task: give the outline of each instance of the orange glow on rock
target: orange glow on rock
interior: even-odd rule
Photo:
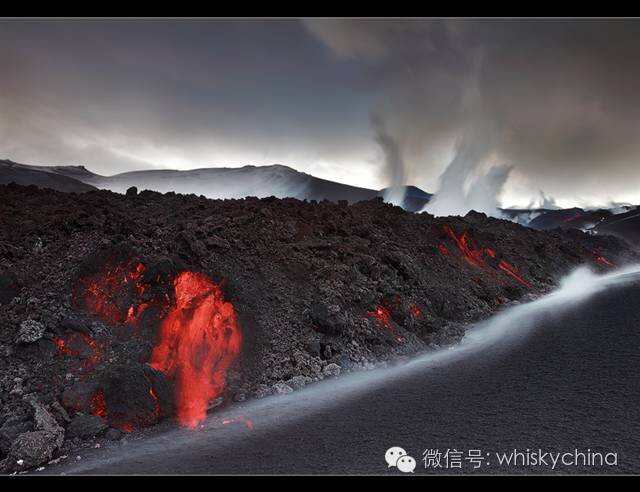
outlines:
[[[448,250],[443,244],[439,244],[438,247],[438,248],[440,252],[443,256],[447,256],[449,255],[449,251]]]
[[[458,237],[449,225],[445,224],[443,229],[455,243],[462,256],[467,263],[475,267],[486,269],[489,267],[496,268],[492,262],[485,262],[485,255],[493,259],[497,259],[498,254],[494,249],[490,248],[475,247],[469,237],[467,230]],[[503,259],[498,262],[497,268],[505,273],[513,279],[528,288],[532,288],[531,284],[518,274],[516,268]],[[481,285],[481,280],[478,277],[471,279]]]
[[[90,370],[101,361],[103,355],[101,346],[95,340],[85,333],[74,332],[64,337],[57,337],[53,340],[59,353],[71,357],[82,357],[84,353],[85,359],[83,363],[84,370]]]
[[[86,309],[107,323],[114,324],[128,322],[136,322],[143,309],[139,307],[122,305],[123,300],[127,300],[127,292],[129,297],[142,295],[146,288],[141,282],[141,277],[145,270],[143,263],[128,262],[113,267],[108,265],[99,273],[90,277],[81,279],[80,283],[84,288],[80,295]]]
[[[91,412],[93,415],[105,418],[107,417],[107,411],[104,394],[102,390],[98,390],[92,397],[90,402],[91,408]]]
[[[126,433],[131,433],[135,430],[134,429],[133,425],[129,423],[124,423],[120,428],[120,430]]]
[[[155,405],[154,414],[155,412],[156,418],[160,417],[161,410],[159,400],[153,388],[150,388],[149,391],[150,396],[154,399]]]
[[[567,218],[564,218],[562,221],[566,223],[569,222],[571,222],[583,216],[582,215],[581,213],[577,213]]]
[[[520,276],[516,272],[515,268],[504,260],[501,260],[498,266],[503,271],[508,275],[515,279],[515,280],[528,288],[531,288],[531,284],[530,284]]]
[[[233,305],[223,299],[221,288],[203,274],[187,271],[179,274],[174,280],[175,304],[161,322],[158,341],[152,353],[150,365],[174,381],[176,392],[175,396],[177,419],[181,425],[194,428],[206,417],[208,403],[221,394],[225,387],[227,369],[240,352],[242,337]]]
[[[466,231],[459,236],[456,236],[455,232],[446,223],[443,227],[445,231],[453,240],[462,254],[464,259],[470,264],[474,266],[480,267],[484,266],[484,262],[482,258],[483,250],[474,248],[469,239]]]
[[[392,333],[396,333],[391,323],[391,314],[389,310],[385,307],[381,306],[377,306],[375,310],[367,313],[371,317],[375,319],[387,329]]]
[[[410,307],[410,311],[413,317],[417,318],[422,316],[422,311],[417,305],[413,304]]]
[[[612,267],[614,266],[614,264],[602,256],[597,256],[595,259],[596,262],[600,264],[605,266]]]
[[[595,250],[591,252],[593,256],[595,262],[602,266],[613,267],[615,263],[613,263],[603,256],[599,250]]]

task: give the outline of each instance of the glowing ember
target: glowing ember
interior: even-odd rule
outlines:
[[[449,255],[449,251],[448,250],[443,244],[439,244],[438,247],[438,248],[440,252],[443,256],[447,256]]]
[[[389,309],[382,306],[377,306],[375,311],[368,312],[367,315],[374,318],[379,322],[387,329],[392,333],[395,333],[391,323],[391,315]]]
[[[595,262],[603,266],[612,267],[614,266],[614,264],[602,255],[600,251],[596,250],[591,252],[593,256]]]
[[[59,352],[65,354],[69,355],[68,348],[66,347],[66,343],[64,339],[60,338],[56,338],[55,337],[54,342]]]
[[[131,296],[143,294],[145,289],[141,282],[141,277],[145,269],[143,263],[128,262],[114,267],[108,266],[101,272],[93,277],[85,278],[81,280],[84,290],[81,294],[85,309],[109,323],[113,324],[127,322],[135,322],[143,310],[141,306],[137,308],[132,305],[128,307],[122,304]]]
[[[133,425],[129,423],[125,423],[120,426],[120,430],[121,430],[126,433],[131,433],[135,430],[134,429]]]
[[[605,266],[612,267],[614,266],[614,264],[602,256],[596,256],[595,261],[600,264]]]
[[[159,331],[159,340],[152,353],[151,366],[164,373],[175,382],[177,418],[182,425],[193,428],[205,418],[208,403],[222,392],[226,383],[226,370],[239,353],[242,338],[232,303],[224,301],[220,287],[202,274],[187,271],[179,274],[174,280],[175,304],[162,322]]]
[[[107,417],[107,411],[106,404],[103,391],[99,390],[92,396],[90,404],[91,408],[91,412],[93,415],[105,418]]]
[[[417,305],[413,304],[410,307],[410,311],[413,317],[421,317],[422,315],[422,311]]]
[[[161,409],[160,410],[160,405],[159,400],[153,388],[149,388],[149,393],[154,400],[155,404],[155,407],[154,412],[157,418],[159,418]]]
[[[145,310],[149,307],[149,303],[144,303],[144,302],[136,306],[132,305],[129,307],[125,321],[127,323],[134,326],[137,326],[141,317]]]
[[[515,268],[504,260],[502,260],[498,265],[500,269],[520,283],[526,287],[531,288],[531,285],[525,280],[517,274]]]
[[[87,334],[75,332],[63,337],[54,338],[54,342],[60,354],[71,357],[85,357],[84,366],[85,369],[92,369],[95,365],[99,363],[102,358],[102,350],[99,344]]]

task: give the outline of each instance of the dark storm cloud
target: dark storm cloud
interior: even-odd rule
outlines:
[[[553,195],[584,199],[634,193],[640,183],[637,160],[640,155],[640,100],[636,89],[640,74],[640,24],[636,21],[567,21],[563,20],[527,21],[440,20],[432,21],[399,21],[357,20],[315,21],[305,23],[309,30],[326,44],[338,58],[360,60],[369,67],[372,84],[382,91],[381,104],[394,122],[396,138],[403,140],[413,179],[429,178],[434,169],[449,162],[433,152],[444,142],[456,142],[465,134],[490,134],[486,143],[491,162],[515,166],[514,187],[526,177],[528,187],[541,188]]]
[[[104,174],[153,166],[186,167],[281,163],[327,178],[364,186],[386,186],[404,172],[411,183],[433,190],[444,167],[455,160],[463,172],[487,176],[485,164],[512,166],[504,197],[525,205],[542,191],[562,204],[614,200],[640,202],[637,159],[640,155],[640,101],[636,88],[640,73],[640,21],[335,20],[271,21],[0,21],[0,157],[40,164],[84,164]],[[406,167],[403,172],[388,165],[370,114],[384,122],[385,141],[393,142]],[[456,161],[455,150],[467,147],[482,149],[475,162]]]
[[[38,22],[0,21],[0,62],[4,70],[0,82],[0,154],[15,160],[43,163],[83,163],[100,172],[109,173],[152,165],[181,165],[192,167],[209,165],[287,163],[303,167],[309,162],[338,160],[352,152],[353,143],[369,141],[368,128],[356,123],[368,117],[368,96],[358,91],[357,73],[347,64],[336,64],[297,21],[234,22],[228,21],[54,21]]]

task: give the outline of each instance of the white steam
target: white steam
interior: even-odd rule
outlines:
[[[376,113],[372,113],[371,118],[371,122],[375,135],[375,140],[383,151],[385,160],[385,167],[391,182],[389,187],[387,187],[383,196],[384,201],[391,204],[402,207],[403,206],[406,190],[407,171],[400,146],[397,141],[388,131],[382,116]]]
[[[534,208],[541,209],[547,209],[556,210],[562,208],[557,205],[555,198],[545,194],[543,190],[539,190],[539,196],[537,200],[532,200],[529,204],[527,208],[534,209]]]
[[[432,199],[421,211],[425,211],[436,216],[464,215],[472,210],[496,217],[501,217],[499,197],[512,169],[510,166],[495,165],[488,168],[484,167],[491,148],[488,139],[464,136],[457,146],[455,155],[440,177],[438,189]]]

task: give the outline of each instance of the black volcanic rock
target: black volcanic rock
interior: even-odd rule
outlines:
[[[310,309],[310,318],[316,331],[330,335],[339,335],[344,330],[344,324],[338,306],[328,306],[323,303],[313,303]]]
[[[34,431],[21,434],[13,441],[7,457],[3,463],[5,471],[18,471],[30,469],[46,463],[51,460],[58,447],[51,434],[45,431]]]
[[[3,271],[5,272],[0,272],[0,305],[4,304],[8,304],[12,299],[18,295],[20,287],[19,281],[16,275],[12,272],[8,271]]]
[[[638,253],[616,237],[585,234],[577,230],[538,231],[475,213],[465,217],[436,218],[428,214],[411,214],[377,199],[350,204],[279,199],[210,200],[199,196],[143,191],[134,199],[104,190],[72,194],[15,185],[0,187],[0,249],[3,271],[15,272],[21,283],[19,295],[0,308],[0,406],[7,432],[13,424],[8,417],[24,410],[23,394],[35,393],[46,408],[54,408],[57,401],[74,417],[79,413],[108,419],[109,424],[128,431],[151,425],[174,413],[174,389],[168,377],[147,365],[159,338],[160,326],[175,298],[174,283],[181,271],[204,276],[219,288],[219,295],[233,307],[242,337],[239,356],[230,363],[218,404],[274,393],[300,387],[336,374],[334,363],[344,372],[372,367],[374,363],[393,360],[461,340],[466,324],[487,317],[509,301],[549,292],[560,278],[581,263],[601,271],[639,260]],[[29,319],[41,324],[42,337],[34,343],[15,345],[21,324]],[[38,432],[33,415],[28,412],[23,431]],[[90,311],[86,296],[106,294]],[[25,437],[24,453],[43,436]],[[105,270],[105,284],[94,283]],[[47,456],[50,450],[44,446],[39,456]]]
[[[152,392],[153,386],[148,378],[142,365],[130,363],[130,364],[113,365],[107,369],[101,378],[99,385],[103,389],[106,408],[107,418],[111,426],[128,431],[148,426],[157,422],[160,417],[158,401]]]
[[[104,432],[108,427],[107,422],[101,417],[92,415],[78,414],[71,421],[66,430],[66,434],[68,438],[72,439],[77,437],[83,439],[88,439],[96,436]]]

